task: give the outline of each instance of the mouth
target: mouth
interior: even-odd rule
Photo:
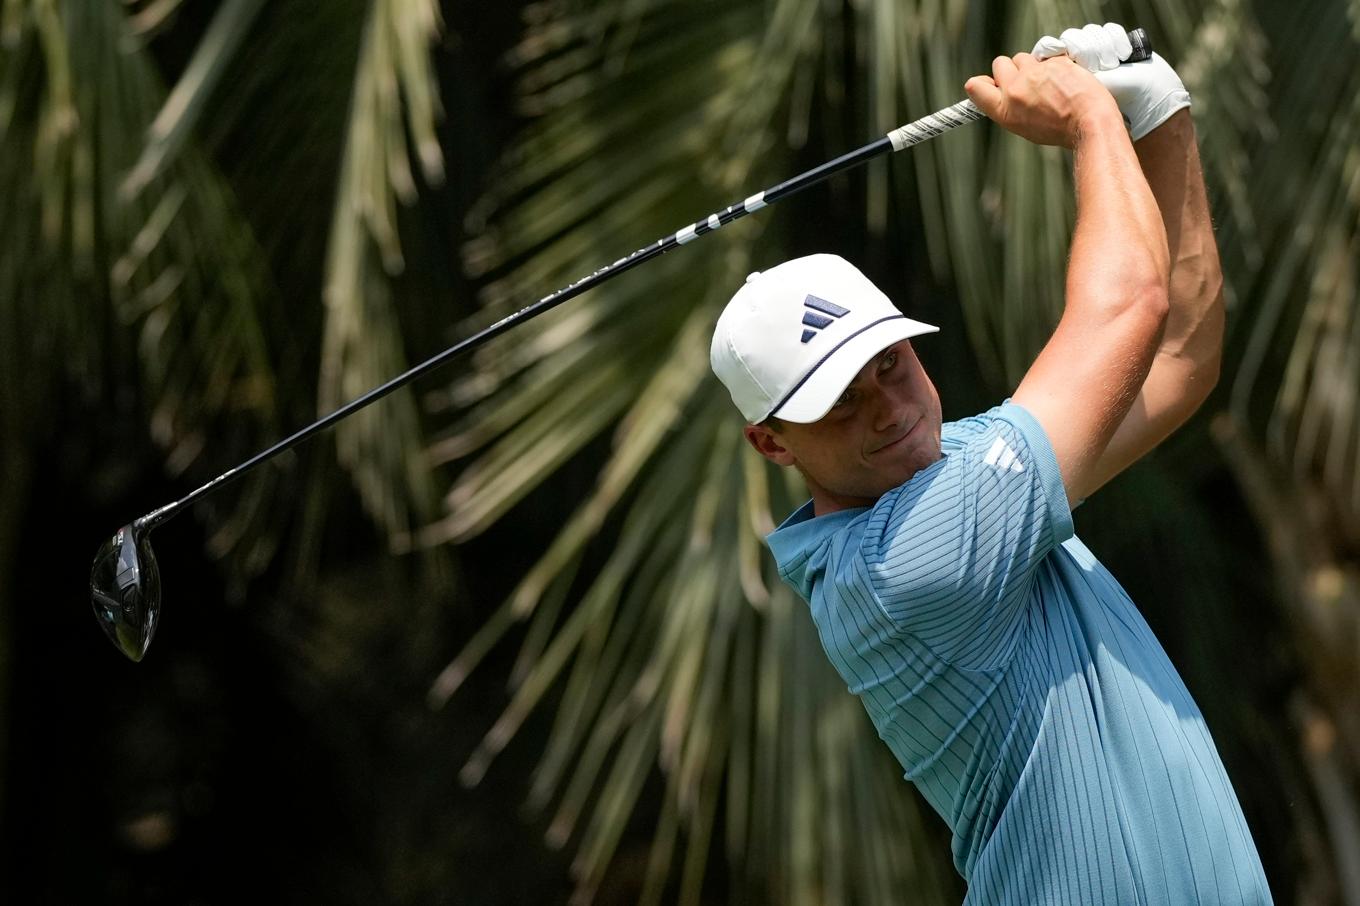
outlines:
[[[916,423],[899,437],[873,450],[869,455],[876,455],[894,449],[909,439],[913,437],[917,430],[924,422],[924,417],[918,419]]]

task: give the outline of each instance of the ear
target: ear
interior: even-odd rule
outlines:
[[[747,424],[744,429],[744,436],[753,448],[764,457],[774,463],[781,466],[789,466],[794,464],[795,460],[793,453],[783,445],[779,436],[768,426]]]

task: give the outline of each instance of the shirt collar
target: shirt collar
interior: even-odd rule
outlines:
[[[782,573],[788,563],[806,551],[827,534],[841,528],[863,513],[865,508],[852,508],[840,510],[821,516],[814,516],[813,502],[809,500],[788,517],[777,529],[766,537],[766,541]]]

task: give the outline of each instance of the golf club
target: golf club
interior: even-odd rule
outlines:
[[[836,173],[892,151],[906,148],[986,116],[967,99],[891,131],[885,136],[729,206],[605,266],[468,337],[325,416],[196,489],[183,498],[155,510],[118,529],[97,551],[91,574],[91,594],[95,615],[110,640],[127,656],[137,662],[145,655],[159,622],[161,589],[159,568],[148,538],[152,530],[201,498],[332,425],[460,355],[479,346],[511,328],[642,263],[819,182]],[[1133,51],[1124,62],[1138,62],[1151,56],[1151,44],[1142,28],[1128,32]]]

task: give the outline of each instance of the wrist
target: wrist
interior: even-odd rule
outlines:
[[[1134,141],[1134,147],[1140,158],[1156,154],[1161,155],[1173,153],[1183,156],[1196,142],[1196,133],[1188,108],[1181,108],[1154,129]]]
[[[1073,148],[1092,138],[1103,137],[1115,134],[1126,135],[1127,131],[1118,108],[1112,101],[1090,104],[1075,120],[1072,139]]]

